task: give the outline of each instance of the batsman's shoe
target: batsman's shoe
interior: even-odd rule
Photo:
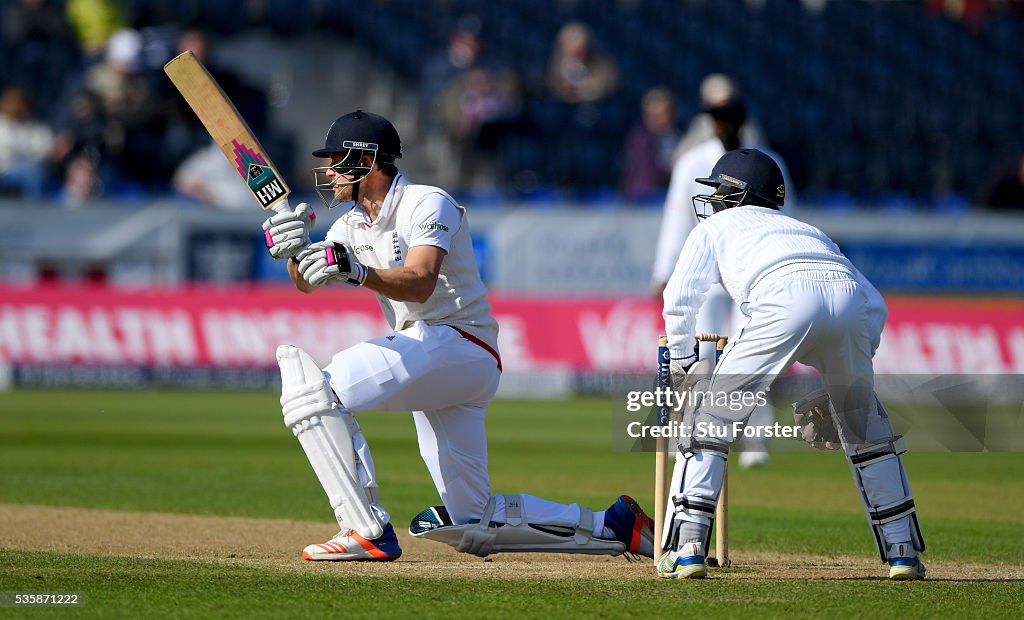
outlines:
[[[604,517],[604,526],[614,532],[615,539],[625,544],[628,551],[634,554],[652,558],[654,553],[653,534],[653,522],[636,501],[628,495],[621,495],[606,511]]]
[[[698,579],[706,577],[708,573],[705,556],[699,555],[684,555],[677,551],[670,551],[661,556],[656,566],[659,577],[669,579]]]
[[[382,536],[372,540],[367,539],[353,530],[343,531],[324,543],[308,545],[302,552],[302,556],[305,560],[316,561],[391,561],[399,558],[402,554],[395,531],[389,522],[384,528]]]
[[[919,557],[914,557],[910,558],[890,558],[889,562],[890,566],[889,575],[889,580],[923,580],[925,577],[926,569]]]

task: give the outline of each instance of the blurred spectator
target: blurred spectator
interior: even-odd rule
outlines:
[[[479,66],[482,48],[482,44],[479,34],[479,21],[466,18],[459,21],[459,26],[449,35],[445,49],[428,60],[421,75],[420,84],[420,94],[423,107],[423,121],[436,117],[435,109],[441,104],[440,97],[448,87],[465,73]]]
[[[993,2],[989,0],[925,0],[924,4],[931,13],[942,14],[948,18],[961,21],[972,31],[980,30],[986,16],[990,9],[992,4],[1004,4],[1000,2]]]
[[[507,134],[518,127],[523,109],[523,89],[519,75],[512,71],[488,66],[483,56],[484,45],[479,32],[479,19],[467,17],[460,20],[457,29],[449,36],[446,48],[429,62],[422,75],[421,90],[425,118],[441,128],[452,154],[453,169],[440,172],[449,178],[448,183],[460,187],[479,185],[493,186],[495,182],[495,154],[499,144]]]
[[[569,22],[562,27],[557,36],[548,67],[547,83],[551,94],[555,99],[568,103],[576,104],[595,102],[608,97],[618,89],[618,69],[614,60],[609,56],[601,53],[594,49],[589,28],[580,22]]]
[[[510,71],[494,71],[477,67],[463,74],[449,85],[442,94],[439,109],[441,123],[454,150],[459,166],[458,186],[464,187],[477,184],[494,185],[493,156],[503,136],[514,129],[522,111],[522,89],[518,76]]]
[[[552,133],[555,150],[552,171],[562,189],[577,192],[586,192],[594,187],[615,185],[615,171],[609,180],[608,164],[615,158],[607,138],[599,131],[609,98],[618,90],[618,67],[614,59],[596,49],[589,28],[582,23],[573,21],[564,25],[557,35],[548,65],[547,74],[548,91],[557,105],[553,119],[549,119],[545,129]],[[620,134],[615,142],[622,141]]]
[[[216,144],[211,142],[208,146],[201,148],[183,161],[174,174],[172,181],[173,189],[180,194],[196,200],[207,206],[232,211],[250,208],[252,197],[237,171],[229,162]]]
[[[0,30],[3,40],[3,68],[0,72],[0,85],[19,86],[27,91],[39,119],[50,119],[56,111],[62,85],[78,71],[78,54],[73,44],[70,28],[56,1],[48,0],[18,0],[5,2],[0,14]]]
[[[104,185],[98,174],[98,161],[96,157],[87,153],[81,153],[72,157],[67,167],[60,199],[62,206],[73,209],[78,208],[88,201],[103,194]]]
[[[1024,154],[1019,159],[998,168],[977,191],[974,201],[976,205],[993,209],[1024,210]]]
[[[700,112],[692,118],[673,155],[673,160],[677,161],[691,148],[706,141],[715,135],[714,120],[708,110],[715,108],[734,98],[741,98],[742,94],[731,76],[716,73],[707,75],[702,81],[699,89],[700,101]],[[763,140],[763,131],[757,122],[748,113],[740,131],[740,142],[749,145],[759,145]]]
[[[184,99],[168,79],[158,80],[155,86],[157,96],[165,107],[165,124],[163,149],[164,161],[170,169],[174,169],[192,154],[208,145],[210,141],[209,135],[198,120]],[[232,96],[228,89],[232,87],[233,76],[225,75],[212,65],[208,52],[207,36],[200,29],[187,29],[178,33],[173,48],[168,53],[168,59],[190,49],[196,56],[218,80],[225,80],[222,88]],[[261,118],[254,118],[248,123],[256,132]],[[242,108],[237,106],[244,118],[247,110],[244,111],[246,102],[242,101]]]
[[[99,57],[102,53],[107,42],[114,34],[127,26],[127,22],[122,11],[122,4],[114,0],[68,0],[66,11],[67,19],[70,23],[77,38],[81,50],[89,57]]]
[[[139,82],[136,78],[141,68],[141,59],[142,39],[138,32],[130,29],[123,29],[111,36],[105,48],[105,55],[102,61],[92,66],[86,71],[84,84],[87,89],[99,95],[105,111],[114,116],[132,112],[138,109],[142,100],[149,97],[147,91],[140,92],[135,88]]]
[[[46,177],[46,161],[53,144],[53,133],[49,127],[33,118],[27,93],[19,88],[9,87],[0,94],[0,189],[11,189],[28,199],[37,199],[42,196]]]
[[[120,173],[120,180],[152,187],[164,185],[169,181],[170,173],[162,167],[154,165],[154,158],[158,157],[165,126],[163,115],[164,109],[154,92],[147,77],[143,75],[141,61],[142,37],[136,30],[125,29],[117,32],[108,39],[103,60],[89,68],[84,77],[84,88],[98,96],[107,121],[104,135],[107,155]]]
[[[65,170],[73,158],[83,154],[96,161],[100,161],[106,158],[107,150],[106,143],[107,121],[100,98],[89,90],[81,90],[73,95],[57,124],[57,129],[52,156],[60,170]]]
[[[819,15],[824,12],[828,3],[828,0],[801,0],[800,3],[806,13],[812,15]]]
[[[191,50],[204,65],[227,95],[256,135],[262,137],[268,128],[269,113],[266,93],[262,90],[246,83],[235,74],[221,66],[214,53],[215,45],[211,45],[210,38],[205,30],[191,27],[181,32],[177,42],[175,55]],[[175,94],[174,101],[183,101],[168,80],[162,80],[168,89],[168,94]],[[189,113],[189,117],[194,119],[194,114]]]
[[[676,120],[675,100],[668,87],[660,86],[647,90],[641,101],[642,118],[629,132],[626,142],[624,167],[620,190],[625,199],[635,201],[647,201],[660,195],[668,185],[672,168],[674,151],[681,135]]]

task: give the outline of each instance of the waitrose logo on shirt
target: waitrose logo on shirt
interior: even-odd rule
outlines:
[[[432,222],[428,223],[423,223],[419,224],[419,228],[424,231],[431,230],[440,230],[444,232],[449,232],[449,228],[445,225],[438,222]]]

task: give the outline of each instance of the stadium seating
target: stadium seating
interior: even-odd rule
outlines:
[[[642,92],[661,83],[677,92],[681,123],[696,111],[698,84],[706,73],[724,71],[737,77],[772,146],[788,160],[799,195],[807,196],[839,191],[859,202],[889,192],[901,193],[918,204],[959,204],[997,164],[1019,155],[1024,136],[1020,113],[1024,106],[1024,9],[1021,2],[1010,2],[1008,11],[991,14],[974,27],[929,11],[924,2],[862,2],[830,0],[820,12],[808,12],[799,0],[618,0],[601,3],[575,1],[525,0],[503,3],[478,0],[372,0],[362,3],[333,3],[314,0],[276,0],[244,4],[215,0],[201,3],[170,3],[160,13],[185,25],[200,24],[225,37],[264,28],[283,47],[289,39],[319,33],[368,49],[410,85],[418,81],[425,56],[443,48],[448,32],[468,14],[478,18],[488,63],[512,69],[522,75],[526,98],[522,135],[499,148],[499,171],[512,192],[516,175],[531,174],[540,185],[563,184],[567,175],[590,188],[573,188],[585,195],[604,195],[599,189],[617,186],[625,132],[639,117]],[[596,45],[616,58],[622,74],[620,90],[600,104],[600,122],[579,135],[568,135],[565,111],[546,97],[544,75],[551,46],[561,25],[575,18],[592,28]],[[10,71],[0,84],[28,81],[39,46],[4,49]],[[146,25],[142,17],[159,4],[157,0],[130,0],[123,3],[138,28]],[[556,157],[556,151],[567,144],[578,150]],[[45,63],[51,73],[62,64]],[[71,60],[62,66],[79,70]],[[61,82],[55,75],[44,83]]]

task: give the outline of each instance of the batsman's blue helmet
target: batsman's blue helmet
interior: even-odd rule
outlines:
[[[402,147],[399,135],[392,123],[382,116],[369,112],[358,110],[338,118],[331,126],[325,138],[325,146],[312,152],[313,157],[327,157],[338,154],[345,154],[354,149],[371,152],[378,158],[394,160],[402,157]]]
[[[332,158],[332,165],[313,167],[314,187],[327,207],[332,208],[338,205],[334,197],[335,187],[342,185],[353,185],[353,201],[358,199],[360,181],[371,173],[376,163],[394,163],[395,159],[402,157],[402,147],[399,135],[392,123],[378,114],[358,110],[340,117],[332,124],[327,133],[324,147],[311,152],[314,157]],[[365,159],[366,155],[371,158],[368,164]]]

